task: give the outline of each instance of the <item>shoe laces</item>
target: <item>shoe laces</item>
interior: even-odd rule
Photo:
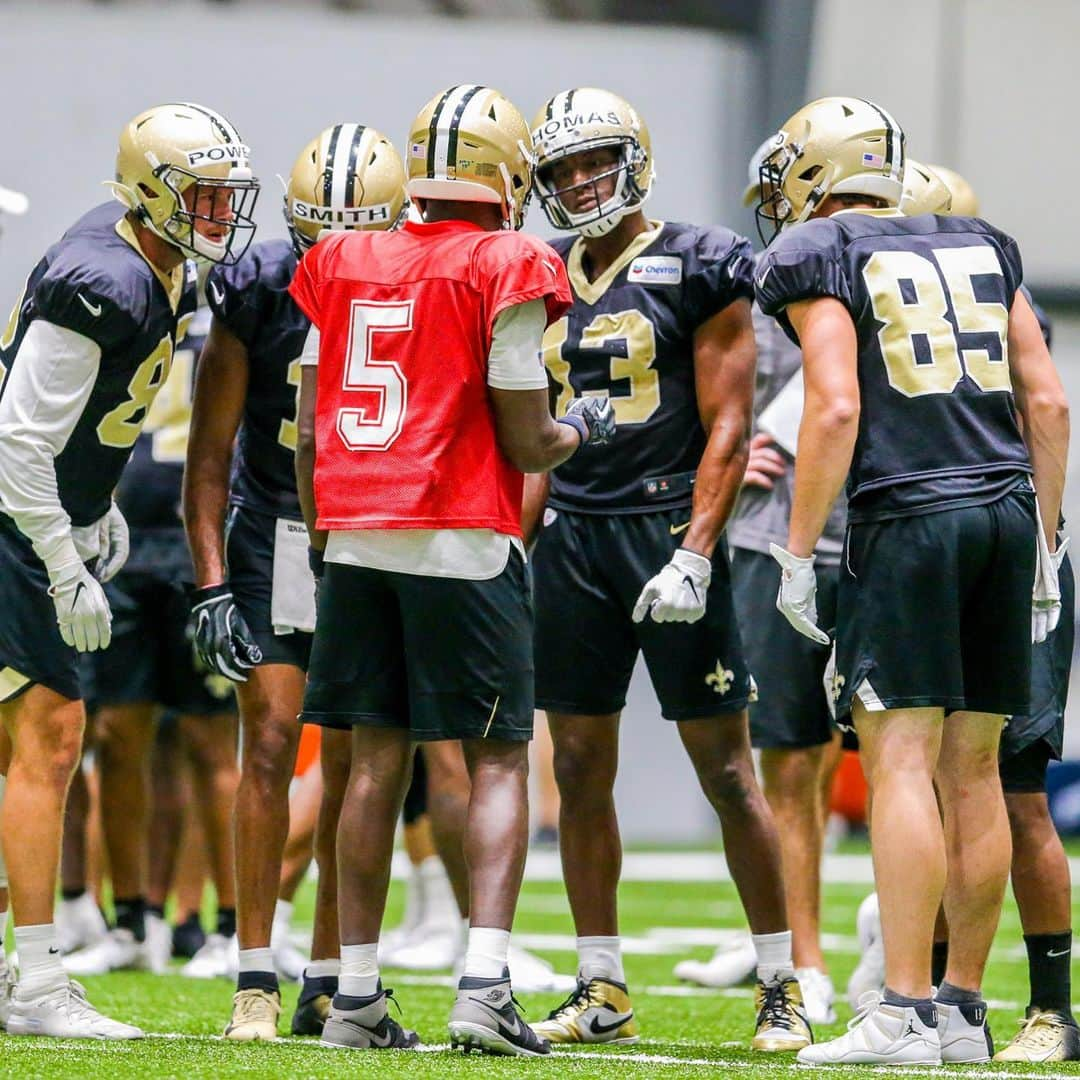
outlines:
[[[563,1014],[571,1014],[577,1011],[583,1011],[590,1006],[592,997],[589,983],[579,980],[575,987],[564,1000],[551,1011],[548,1017],[549,1020],[563,1019]]]
[[[1068,1025],[1066,1019],[1054,1011],[1035,1011],[1031,1016],[1019,1021],[1020,1030],[1014,1042],[1037,1049],[1050,1049],[1061,1037],[1062,1029]]]
[[[258,988],[252,988],[238,991],[234,996],[235,1020],[241,1022],[264,1019],[267,1009],[273,1012],[275,1020],[280,1007],[271,994]]]
[[[854,1016],[847,1022],[847,1029],[851,1030],[860,1024],[876,1009],[882,1000],[882,995],[876,991],[866,991],[860,996]]]
[[[793,1026],[793,1012],[785,980],[764,987],[764,995],[762,1004],[758,1014],[758,1025],[767,1020],[769,1027],[781,1027],[790,1030]]]

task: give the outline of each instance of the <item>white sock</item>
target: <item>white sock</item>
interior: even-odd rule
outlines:
[[[466,953],[463,974],[470,977],[494,979],[503,977],[507,964],[510,936],[510,931],[497,928],[470,927],[468,931]]]
[[[24,1001],[40,996],[67,984],[68,978],[62,964],[54,924],[40,924],[29,926],[16,926],[14,932],[19,958],[20,976],[16,991],[17,996]]]
[[[308,979],[332,977],[336,978],[340,975],[341,962],[337,959],[323,959],[310,962],[304,970],[304,977]]]
[[[776,984],[794,976],[792,957],[792,935],[790,930],[768,934],[753,934],[752,937],[757,955],[757,978],[767,986]]]
[[[423,922],[453,925],[461,916],[455,896],[442,860],[436,854],[422,861],[418,869],[423,908]]]
[[[354,997],[370,997],[377,993],[379,980],[379,969],[377,957],[378,942],[353,945],[341,945],[341,952],[339,982],[339,992],[344,995]]]
[[[587,981],[593,978],[600,978],[626,985],[626,980],[623,965],[621,949],[621,938],[617,936],[579,936],[577,940],[578,964],[579,977]]]
[[[239,949],[239,963],[238,972],[243,973],[275,973],[272,950],[269,946],[263,948]]]

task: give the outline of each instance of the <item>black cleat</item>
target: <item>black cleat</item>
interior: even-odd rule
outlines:
[[[176,925],[172,931],[172,955],[177,958],[192,959],[206,941],[206,935],[200,922],[198,914],[193,913],[181,923]]]
[[[328,976],[309,978],[305,976],[299,999],[291,1020],[291,1034],[298,1036],[321,1036],[332,1005],[332,1000],[338,989],[338,977]]]

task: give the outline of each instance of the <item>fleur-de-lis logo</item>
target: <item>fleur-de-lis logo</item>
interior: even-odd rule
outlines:
[[[733,670],[724,668],[722,663],[719,659],[716,664],[715,670],[707,675],[704,680],[707,685],[711,686],[715,693],[720,694],[725,694],[730,690],[733,679]]]
[[[834,701],[838,701],[846,681],[844,676],[838,672],[833,674],[832,683],[832,696]]]

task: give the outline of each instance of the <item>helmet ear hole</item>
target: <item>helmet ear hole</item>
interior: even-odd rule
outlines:
[[[822,170],[820,165],[815,164],[799,174],[799,179],[806,182],[812,182]]]
[[[158,193],[144,183],[139,183],[138,186],[139,190],[143,197],[149,200],[156,199],[158,198]]]

